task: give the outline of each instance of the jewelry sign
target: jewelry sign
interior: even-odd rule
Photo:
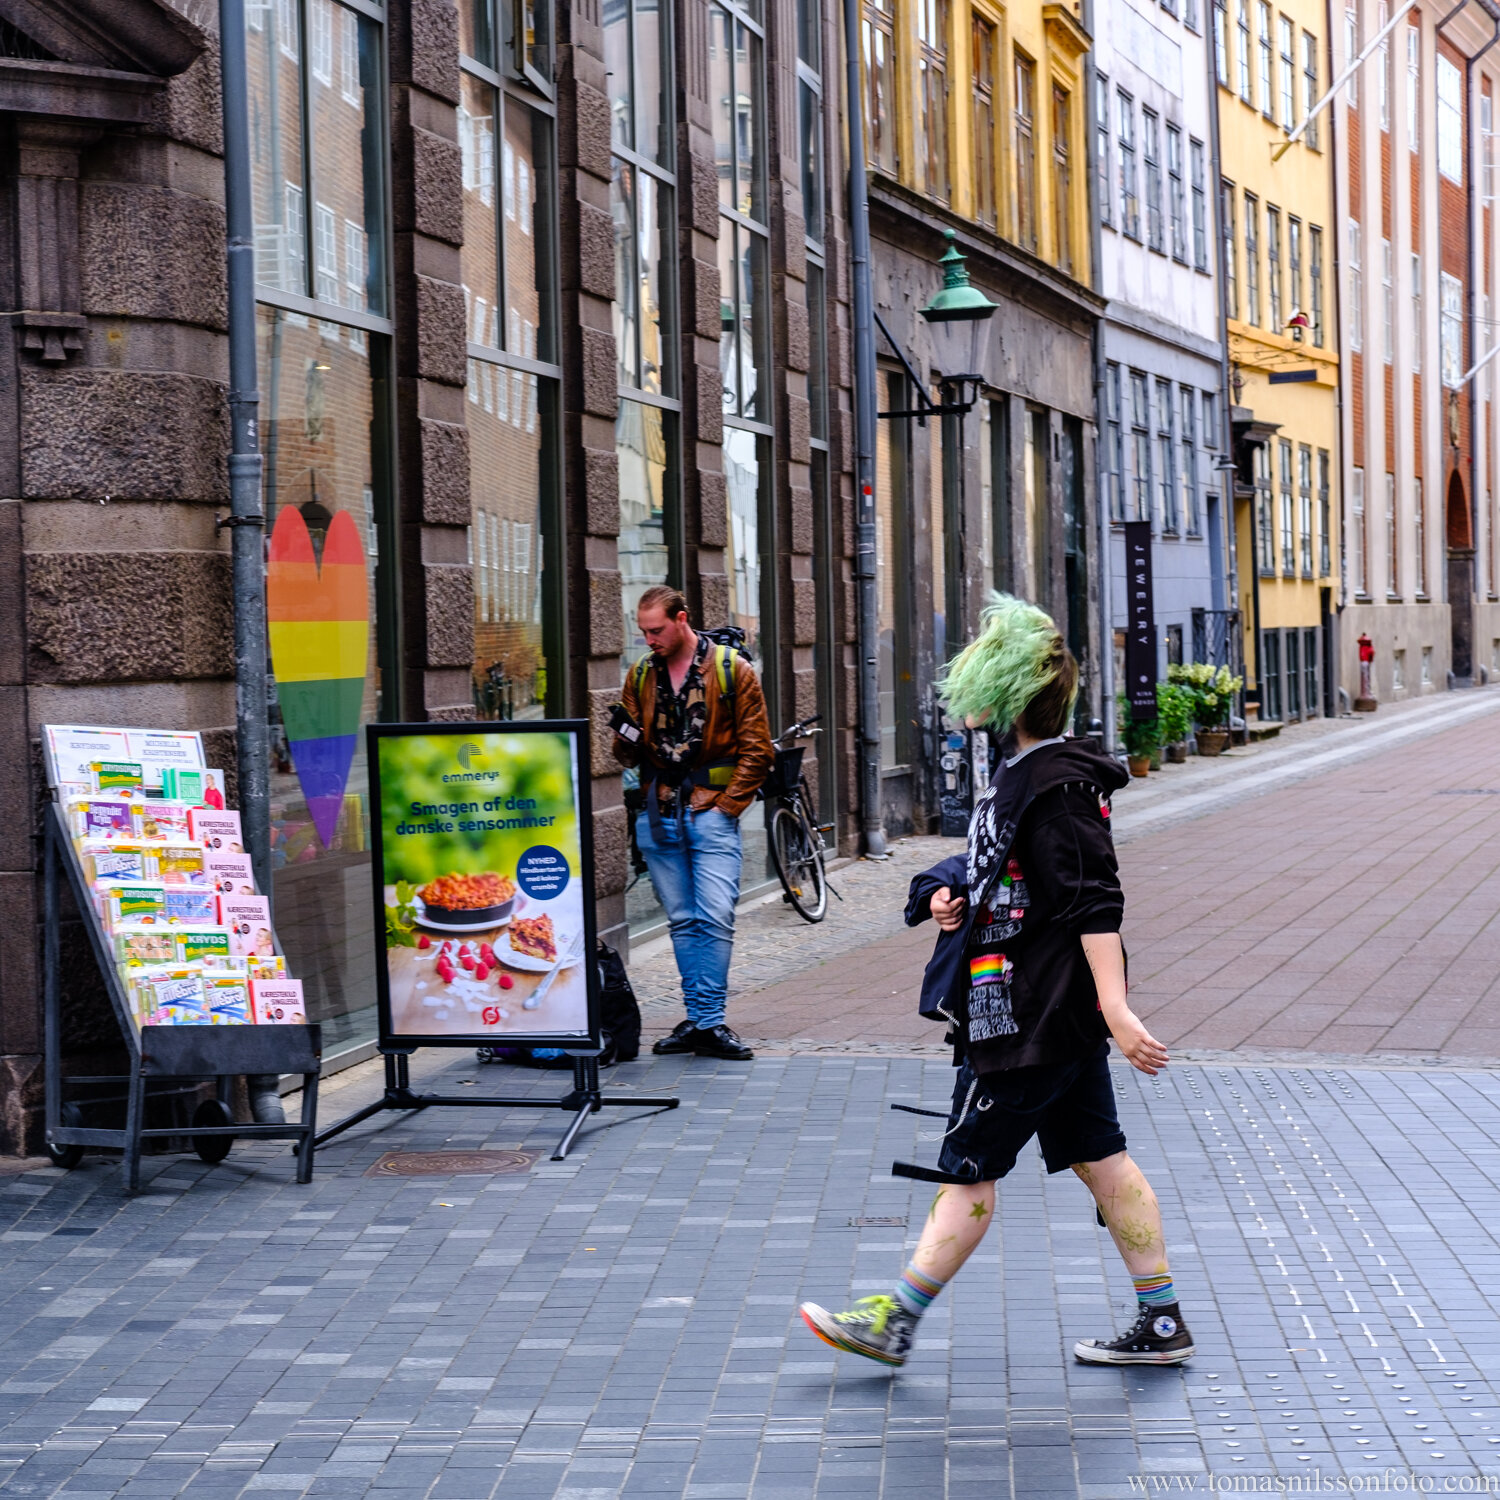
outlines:
[[[1124,527],[1127,627],[1125,660],[1126,692],[1134,722],[1151,720],[1157,717],[1157,656],[1152,577],[1151,527],[1148,521],[1127,522]]]
[[[368,733],[373,800],[375,913],[379,956],[377,978],[382,1046],[423,1045],[580,1047],[599,1044],[587,727],[577,720],[502,724],[369,726]]]

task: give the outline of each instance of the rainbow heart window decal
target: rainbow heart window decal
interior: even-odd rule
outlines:
[[[345,790],[361,724],[368,656],[369,616],[366,559],[357,528],[347,511],[336,512],[327,529],[320,568],[304,516],[290,505],[277,516],[270,543],[267,577],[267,602],[271,660],[292,761],[312,819],[324,848],[331,847],[343,808]]]

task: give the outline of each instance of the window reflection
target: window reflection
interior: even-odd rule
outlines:
[[[327,662],[302,650],[279,627],[322,618],[320,599],[307,598],[305,612],[272,595],[270,738],[271,853],[276,924],[292,972],[303,981],[310,1019],[323,1022],[325,1047],[373,1035],[374,946],[368,895],[369,804],[361,728],[380,716],[381,682],[377,653],[378,476],[372,454],[371,429],[381,405],[380,383],[366,353],[347,339],[332,339],[297,315],[263,306],[258,317],[258,370],[264,396],[261,425],[265,507],[274,567],[282,515],[294,510],[310,538],[321,584],[329,529],[342,512],[354,526],[365,576],[366,638],[362,678],[347,677],[348,661]],[[350,741],[342,754],[334,754],[328,742],[343,736]]]
[[[666,511],[670,480],[669,464],[672,448],[669,429],[676,417],[656,407],[621,399],[616,426],[621,521],[618,549],[626,646],[621,668],[637,660],[647,647],[636,626],[636,610],[641,595],[649,587],[669,581],[669,552]]]
[[[545,445],[540,441],[539,377],[477,360],[469,361],[468,424],[471,449],[471,555],[475,595],[475,705],[482,718],[507,719],[539,717],[545,712],[547,681],[544,634]]]
[[[312,296],[329,306],[384,314],[386,310],[384,251],[383,140],[379,94],[379,27],[333,0],[309,0],[306,14],[307,56],[301,57],[297,6],[289,0],[246,11],[250,75],[249,99],[257,280],[270,289]],[[313,180],[309,184],[303,163],[310,144]],[[311,117],[310,141],[304,140],[304,123]]]

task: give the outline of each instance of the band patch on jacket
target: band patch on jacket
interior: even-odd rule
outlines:
[[[1014,964],[1001,953],[975,954],[970,960],[970,992],[968,1000],[968,1039],[974,1042],[1015,1034],[1020,1030],[1012,1011],[1011,980],[1014,970]]]

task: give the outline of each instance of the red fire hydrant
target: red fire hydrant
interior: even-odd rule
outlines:
[[[1360,693],[1354,704],[1355,712],[1373,712],[1379,707],[1372,688],[1372,667],[1375,657],[1375,648],[1367,633],[1361,633],[1358,639],[1358,648],[1360,668]]]

